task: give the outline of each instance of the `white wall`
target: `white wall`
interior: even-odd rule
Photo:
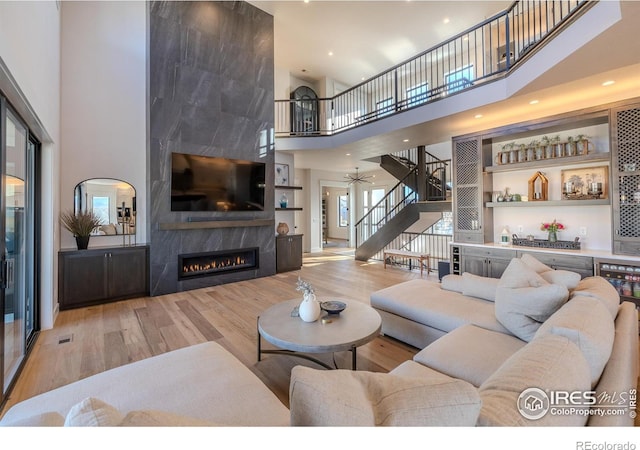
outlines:
[[[41,242],[41,328],[46,329],[52,327],[56,308],[57,272],[56,255],[59,248],[58,193],[60,138],[60,14],[56,2],[51,1],[41,2],[0,2],[0,56],[21,94],[20,106],[32,111],[35,117],[44,129],[46,136],[37,136],[42,142],[41,162],[42,166],[41,218],[42,222]]]
[[[138,243],[146,243],[146,143],[147,137],[146,126],[146,4],[141,1],[94,1],[88,2],[62,2],[61,62],[61,126],[62,146],[60,188],[62,210],[72,209],[74,188],[76,184],[89,178],[113,178],[126,181],[136,188],[137,217],[136,238]],[[122,237],[92,237],[89,246],[122,245]],[[75,248],[75,242],[71,234],[62,229],[61,247]]]

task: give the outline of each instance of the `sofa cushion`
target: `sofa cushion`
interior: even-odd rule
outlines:
[[[292,369],[290,386],[290,399],[291,425],[300,426],[475,426],[481,404],[478,392],[471,384],[451,378],[439,379],[403,377],[386,373],[377,373],[364,371],[336,370],[330,371],[313,369],[302,366],[297,366]]]
[[[485,329],[472,325],[465,325],[456,329],[432,343],[414,356],[413,360],[455,378],[462,379],[469,382],[475,386],[479,386],[503,364],[508,358],[525,345],[525,342],[513,336]]]
[[[561,335],[569,339],[578,346],[590,367],[591,379],[591,388],[595,387],[611,354],[614,338],[614,323],[604,305],[595,298],[576,296],[569,301],[546,321],[538,330],[534,339],[551,334]]]
[[[536,272],[547,282],[553,284],[559,284],[564,286],[569,290],[574,289],[580,281],[581,277],[578,273],[565,270],[554,269],[541,262],[533,256],[526,253],[522,255],[521,259],[525,264]]]
[[[526,418],[521,414],[519,407],[526,411],[526,402],[531,397],[529,389],[536,388],[545,393],[555,390],[570,391],[585,391],[590,389],[590,371],[587,363],[578,347],[566,337],[554,335],[546,335],[529,343],[513,355],[490,377],[480,386],[479,390],[483,405],[477,425],[485,426],[584,426],[588,417],[584,410],[574,414],[564,414],[554,415],[549,412],[535,420]],[[540,410],[529,410],[530,413],[545,412],[544,408]]]
[[[500,279],[495,278],[483,277],[468,272],[462,273],[463,283],[462,282],[463,287],[462,294],[468,296],[479,298],[490,301],[495,301],[496,290]]]
[[[567,300],[569,293],[566,287],[556,284],[549,284],[532,269],[519,259],[513,257],[500,280],[496,291],[495,314],[500,323],[516,336],[525,341],[530,341],[541,324],[559,308]]]
[[[65,417],[56,412],[45,412],[25,417],[11,421],[1,421],[0,426],[5,427],[60,427],[64,425]]]
[[[457,292],[462,294],[464,281],[462,275],[452,274],[448,274],[443,277],[441,281],[441,288],[445,290]]]
[[[232,426],[285,426],[289,424],[289,411],[272,391],[238,359],[216,342],[207,342],[176,350],[102,372],[23,401],[11,407],[3,416],[2,421],[10,421],[47,411],[55,411],[65,417],[73,405],[88,397],[96,397],[112,405],[124,414],[134,410],[159,410],[216,423],[223,423]]]
[[[595,298],[602,302],[614,320],[618,313],[620,302],[620,298],[617,291],[605,278],[597,276],[592,277],[587,277],[581,280],[571,294],[571,297],[578,296],[585,296]]]
[[[216,426],[224,426],[219,424],[179,415],[163,411],[153,410],[142,410],[138,411],[130,411],[118,425],[122,427],[193,427]]]
[[[624,301],[620,306],[615,322],[615,333],[613,349],[598,383],[596,389],[596,396],[604,406],[610,406],[614,401],[619,407],[621,400],[627,408],[624,414],[610,415],[593,414],[588,421],[588,426],[634,426],[634,415],[630,412],[637,409],[635,405],[631,406],[631,399],[629,395],[624,398],[620,395],[612,396],[612,393],[629,393],[637,389],[638,379],[638,359],[639,355],[638,336],[638,313],[633,303]]]
[[[64,426],[93,427],[99,427],[103,426],[108,427],[118,426],[125,416],[114,407],[99,399],[88,397],[72,407],[66,417]]]
[[[447,332],[466,324],[473,324],[483,328],[501,332],[510,333],[505,327],[498,322],[495,315],[493,302],[466,296],[459,293],[442,289],[440,284],[422,279],[414,279],[372,293],[370,297],[372,307],[376,308],[442,331]]]

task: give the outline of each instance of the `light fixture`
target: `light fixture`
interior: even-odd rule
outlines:
[[[404,144],[405,143],[409,142],[409,139],[403,139]]]
[[[329,56],[333,56],[333,52],[331,51],[329,51],[328,54]]]
[[[483,117],[483,115],[481,114],[477,114],[473,117],[476,119],[479,119]]]
[[[615,84],[615,81],[611,80],[609,80],[604,82],[603,81],[602,86],[609,86]]]
[[[345,156],[351,156],[351,154],[350,153],[346,153]]]
[[[349,180],[349,185],[356,183],[370,183],[372,182],[367,179],[372,178],[372,176],[359,174],[359,169],[357,166],[355,175],[348,174],[344,177]]]
[[[537,100],[531,100],[529,103],[529,104],[534,105],[539,103],[539,100],[535,99]]]

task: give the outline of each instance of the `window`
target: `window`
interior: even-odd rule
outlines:
[[[109,197],[103,196],[92,196],[92,207],[93,211],[99,218],[101,224],[110,224],[109,209]]]
[[[376,103],[376,106],[377,116],[380,117],[390,114],[394,111],[392,109],[393,103],[393,99],[394,98],[390,97],[388,98],[383,100]]]
[[[445,76],[445,80],[447,87],[447,93],[451,93],[462,90],[471,85],[473,78],[473,67],[474,66],[470,65],[452,72],[451,72]]]
[[[343,195],[338,195],[338,227],[347,227],[349,224],[349,216],[348,199],[348,195],[347,194]]]
[[[426,82],[406,90],[407,106],[414,106],[423,103],[427,100],[428,84]]]

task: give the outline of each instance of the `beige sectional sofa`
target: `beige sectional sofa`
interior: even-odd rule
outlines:
[[[468,274],[445,276],[440,286],[418,278],[371,294],[371,303],[383,317],[383,333],[423,349],[410,361],[393,370],[391,374],[432,377],[434,372],[467,382],[477,388],[482,404],[476,425],[634,425],[636,391],[638,380],[638,315],[633,303],[621,302],[617,293],[605,279],[598,277],[581,279],[579,275],[563,271],[554,271],[526,254],[521,260],[514,257],[501,279],[487,279]],[[584,398],[571,404],[575,411],[561,415],[567,408],[531,421],[518,410],[520,395],[529,388],[537,388],[545,392],[579,392]]]
[[[581,278],[575,274],[552,270],[528,256],[513,259],[499,281],[469,275],[444,277],[441,285],[417,279],[372,293],[370,302],[383,315],[383,332],[423,349],[389,373],[342,370],[327,371],[298,366],[292,369],[288,410],[250,370],[218,344],[210,342],[170,352],[101,373],[24,401],[10,408],[0,422],[4,426],[118,425],[123,426],[454,426],[584,426],[633,425],[638,374],[638,316],[633,303],[620,303],[617,292],[602,277]]]

